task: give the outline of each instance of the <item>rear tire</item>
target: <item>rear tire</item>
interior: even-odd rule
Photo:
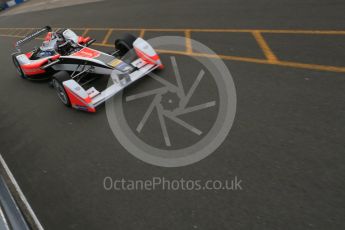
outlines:
[[[63,85],[63,82],[71,79],[70,75],[65,71],[61,71],[53,75],[52,82],[52,84],[56,91],[61,102],[68,107],[72,106],[71,105],[71,103],[67,93]]]
[[[21,54],[19,53],[15,53],[13,54],[12,55],[12,60],[18,73],[21,78],[26,79],[27,79],[27,76],[26,76],[21,68],[19,63],[17,59],[17,56]]]
[[[119,56],[123,56],[129,51],[133,49],[133,44],[137,37],[131,34],[126,34],[121,38],[116,40],[115,43],[115,47],[118,51],[119,49]]]

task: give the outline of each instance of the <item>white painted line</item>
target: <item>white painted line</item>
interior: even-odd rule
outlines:
[[[21,200],[24,204],[26,208],[27,209],[36,225],[37,229],[41,230],[45,230],[44,229],[38,219],[30,205],[27,200],[20,188],[18,184],[10,170],[3,158],[1,154],[0,155],[0,162],[3,167],[5,170],[7,175],[10,179],[12,184],[14,185],[15,189]]]

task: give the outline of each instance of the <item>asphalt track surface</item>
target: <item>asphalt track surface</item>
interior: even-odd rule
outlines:
[[[233,76],[237,92],[237,109],[235,121],[228,137],[215,153],[198,163],[183,168],[161,168],[144,163],[127,152],[114,137],[109,127],[104,108],[93,115],[65,108],[58,100],[54,92],[47,84],[27,81],[18,78],[10,60],[15,38],[8,36],[0,36],[0,61],[2,68],[0,90],[0,151],[13,173],[26,197],[45,229],[344,229],[345,200],[344,195],[345,159],[344,134],[345,117],[344,100],[344,73],[339,71],[311,69],[224,59]],[[323,3],[292,1],[179,1],[107,1],[0,18],[0,28],[39,27],[49,24],[55,27],[100,28],[135,28],[230,29],[312,30],[343,31],[345,4],[341,1],[330,1]],[[325,66],[345,67],[345,36],[337,34],[324,35],[308,34],[263,34],[273,53],[281,60]],[[213,179],[224,180],[238,176],[242,181],[243,190],[237,191],[106,191],[102,184],[105,176],[116,178],[143,179],[162,177],[170,179]],[[193,34],[193,39],[203,42],[220,54],[250,57],[264,59],[269,57],[255,42],[255,37],[249,35]],[[194,73],[186,55],[175,55],[182,68],[190,74]],[[145,111],[146,104],[136,104],[132,111]],[[203,122],[203,116],[194,117],[195,122]],[[94,46],[99,49],[112,50],[106,46]],[[200,97],[209,94],[204,89]],[[169,60],[166,54],[162,54],[165,61]],[[97,32],[94,36],[105,37]],[[143,87],[150,83],[140,82]],[[165,35],[158,32],[156,36]]]

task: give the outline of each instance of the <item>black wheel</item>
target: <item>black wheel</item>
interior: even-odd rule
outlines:
[[[115,47],[118,51],[119,49],[119,56],[123,56],[129,51],[133,49],[133,44],[137,37],[131,34],[125,34],[121,39],[117,39],[115,42]]]
[[[19,76],[24,79],[27,79],[27,76],[26,76],[21,68],[19,63],[17,59],[17,56],[21,54],[19,53],[15,53],[13,54],[12,55],[12,60],[14,64]]]
[[[60,100],[61,100],[63,104],[69,107],[71,106],[71,104],[68,96],[64,88],[63,83],[65,81],[71,79],[70,75],[65,71],[61,71],[53,75],[52,82],[52,84],[56,91]]]

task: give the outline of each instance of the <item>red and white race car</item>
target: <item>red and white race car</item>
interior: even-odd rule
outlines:
[[[88,47],[96,40],[86,37],[77,36],[71,29],[61,29],[53,33],[51,27],[47,26],[28,36],[16,43],[17,52],[12,55],[13,62],[19,74],[23,78],[33,80],[45,78],[52,76],[52,84],[56,90],[61,101],[67,106],[90,112],[95,112],[97,107],[111,97],[129,85],[156,69],[162,69],[163,65],[158,55],[148,42],[127,33],[123,38],[115,40],[115,48],[114,52],[110,54],[93,49]],[[22,45],[42,35],[47,34],[41,46],[27,53],[21,53],[21,47]],[[111,77],[113,84],[101,91],[97,90],[92,83],[103,74]]]

